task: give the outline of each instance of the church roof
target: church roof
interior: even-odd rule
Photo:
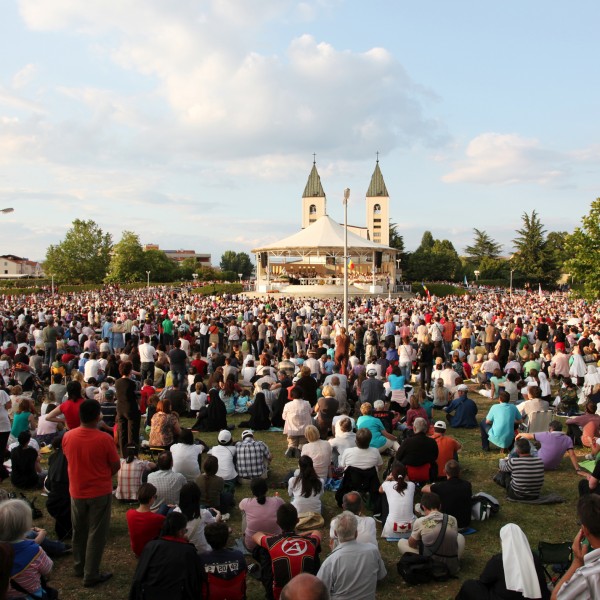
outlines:
[[[315,162],[313,162],[313,166],[310,173],[302,198],[320,197],[325,197],[325,193],[322,186],[319,174],[318,173]]]
[[[318,249],[325,252],[329,250],[338,250],[344,247],[344,226],[338,223],[328,215],[324,215],[309,226],[286,238],[253,250],[253,253],[270,250],[287,251],[314,249]],[[347,236],[349,252],[382,251],[393,250],[389,247],[366,239],[348,230]]]
[[[365,197],[389,197],[389,196],[379,165],[379,161],[377,160],[375,169],[373,173],[369,187]]]

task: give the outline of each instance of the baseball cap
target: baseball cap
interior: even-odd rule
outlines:
[[[253,430],[250,429],[248,430],[243,431],[241,438],[242,437],[243,440],[245,437],[252,436],[252,438],[254,434]]]
[[[368,376],[372,377],[377,375],[377,370],[372,368],[367,371],[367,376]]]
[[[445,422],[443,421],[436,421],[434,424],[434,428],[438,428],[446,430],[447,428],[447,426]]]
[[[461,384],[457,386],[456,390],[459,391],[468,391],[468,386],[464,384]]]
[[[226,444],[230,442],[232,438],[231,432],[227,430],[221,430],[218,436],[218,442],[222,444]]]

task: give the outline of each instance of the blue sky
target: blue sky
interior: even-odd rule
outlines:
[[[399,224],[407,249],[415,250],[424,230],[452,241],[460,253],[472,240],[472,227],[485,230],[509,251],[523,211],[537,210],[548,230],[573,230],[598,194],[600,156],[598,2],[585,0],[572,4],[552,0],[520,2],[365,0],[87,0],[5,0],[0,25],[0,207],[14,206],[15,212],[0,219],[1,250],[41,260],[48,244],[60,242],[74,217],[93,219],[118,241],[123,230],[135,230],[142,242],[212,253],[215,264],[226,249],[245,251],[295,232],[301,224],[301,196],[315,153],[331,216],[341,220],[343,188],[352,188],[348,219],[359,226],[365,223],[364,200],[377,153],[390,195],[392,220]]]

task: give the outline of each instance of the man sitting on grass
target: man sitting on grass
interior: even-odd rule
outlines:
[[[506,488],[508,497],[517,500],[533,500],[539,498],[544,481],[544,464],[538,456],[533,457],[530,453],[530,445],[528,440],[521,438],[516,441],[515,445],[518,456],[516,457],[501,460],[500,471],[500,476],[496,482],[500,485]]]

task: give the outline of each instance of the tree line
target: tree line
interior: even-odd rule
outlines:
[[[225,252],[222,257],[219,270],[210,266],[200,265],[191,257],[177,263],[169,258],[165,252],[157,249],[144,249],[137,234],[131,231],[123,231],[119,242],[113,243],[112,236],[104,231],[92,220],[84,220],[76,219],[60,243],[48,247],[43,265],[46,276],[54,276],[57,282],[70,284],[91,283],[132,283],[150,280],[157,283],[180,281],[191,281],[194,277],[200,281],[238,281],[240,272],[245,279],[252,273],[253,266],[247,253]]]

